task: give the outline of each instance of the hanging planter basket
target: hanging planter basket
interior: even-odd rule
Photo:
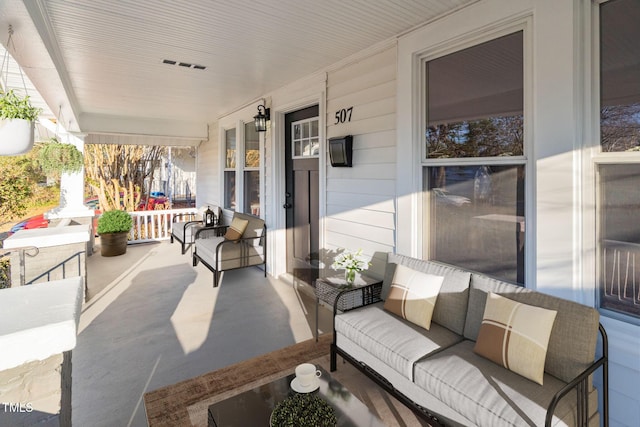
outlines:
[[[26,153],[33,147],[34,141],[34,123],[35,122],[23,119],[2,119],[0,122],[0,155],[17,155]]]
[[[18,94],[12,89],[7,90],[7,85],[9,70],[9,64],[12,59],[9,54],[9,49],[11,45],[15,53],[15,45],[12,41],[13,29],[11,25],[8,26],[9,37],[6,44],[6,48],[0,69],[0,76],[3,88],[0,92],[0,155],[16,155],[25,153],[33,147],[34,141],[34,124],[42,110],[31,105],[25,84],[24,88],[24,94]],[[22,74],[22,68],[16,63],[24,84],[24,77]]]

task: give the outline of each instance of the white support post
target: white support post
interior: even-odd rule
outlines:
[[[59,206],[46,213],[46,217],[49,219],[92,217],[94,214],[93,210],[84,205],[84,166],[79,172],[71,173],[63,173],[61,177],[60,188],[60,202]],[[73,144],[82,152],[84,152],[84,139],[86,135],[77,133],[73,134],[69,133],[68,136],[69,143]]]

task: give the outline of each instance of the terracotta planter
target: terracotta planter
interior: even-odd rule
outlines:
[[[128,238],[128,232],[122,232],[118,233],[110,233],[100,234],[101,255],[107,257],[116,256],[121,255],[126,253]]]
[[[7,119],[3,120],[0,120],[0,155],[16,155],[26,153],[33,147],[34,141],[34,123],[30,121],[22,119]]]

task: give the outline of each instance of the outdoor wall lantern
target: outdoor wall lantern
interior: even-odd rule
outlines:
[[[254,118],[255,128],[257,132],[265,132],[267,129],[267,121],[270,120],[270,109],[265,107],[264,105],[260,105],[256,108],[258,109],[258,114]]]

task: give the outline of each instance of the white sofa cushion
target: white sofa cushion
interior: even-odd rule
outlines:
[[[177,222],[172,224],[172,233],[174,237],[183,243],[192,243],[195,236],[196,226],[201,222],[189,221],[185,221],[183,222]]]
[[[336,332],[343,335],[359,345],[378,359],[408,379],[413,381],[413,367],[414,363],[429,354],[459,342],[463,338],[449,330],[433,322],[429,331],[407,322],[383,309],[383,303],[378,303],[373,305],[339,314],[335,318],[335,324]]]
[[[233,241],[225,241],[225,237],[210,237],[195,240],[195,249],[198,256],[205,262],[217,270],[221,271],[254,265],[258,265],[264,263],[264,248],[259,245],[246,244],[245,242],[238,243]],[[222,256],[219,259],[216,254],[217,247],[221,242],[223,245],[220,252]]]
[[[415,367],[415,385],[425,389],[454,410],[472,421],[474,425],[487,426],[541,426],[545,424],[546,409],[553,395],[567,384],[552,376],[545,373],[543,387],[478,355],[473,352],[474,341],[466,340],[417,363]],[[574,390],[568,396],[561,400],[556,410],[553,425],[575,425],[574,413],[576,400]],[[597,408],[597,403],[589,404],[594,413]]]

